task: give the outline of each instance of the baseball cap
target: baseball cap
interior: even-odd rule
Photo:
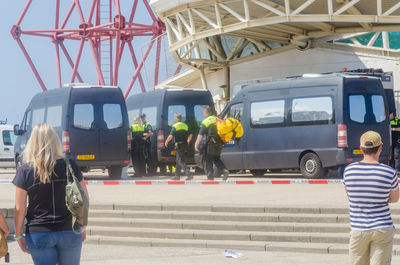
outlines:
[[[372,148],[380,146],[382,143],[380,134],[374,131],[367,131],[361,136],[360,140],[360,144],[362,148]]]
[[[144,114],[143,112],[140,116],[140,118],[145,118],[146,116],[145,112]]]

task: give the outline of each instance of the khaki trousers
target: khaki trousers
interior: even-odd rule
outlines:
[[[380,229],[375,229],[364,231],[352,230],[350,233],[349,251],[350,261],[350,265],[390,265],[391,263],[393,240],[395,229],[393,228],[382,228]]]

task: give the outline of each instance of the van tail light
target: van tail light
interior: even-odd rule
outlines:
[[[69,132],[67,131],[63,131],[62,138],[63,150],[65,153],[69,153],[70,151],[70,141]]]
[[[127,134],[127,148],[129,152],[131,149],[131,133],[128,129]]]
[[[163,130],[159,130],[157,136],[157,149],[159,149],[159,150],[163,148],[164,146],[164,132]]]
[[[338,126],[337,141],[338,141],[337,146],[340,148],[344,148],[348,147],[347,136],[347,126],[343,124],[339,124]]]

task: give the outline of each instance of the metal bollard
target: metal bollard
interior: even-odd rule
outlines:
[[[5,256],[5,263],[9,263],[10,261],[10,255],[8,252]]]

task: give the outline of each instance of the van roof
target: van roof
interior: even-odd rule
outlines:
[[[373,76],[369,76],[357,75],[341,73],[334,73],[330,74],[308,74],[304,76],[288,77],[289,78],[280,79],[269,82],[267,82],[251,85],[245,88],[241,92],[243,93],[261,90],[279,90],[279,89],[295,87],[305,85],[305,86],[310,85],[314,86],[323,85],[323,86],[330,85],[334,85],[338,84],[341,80],[346,79],[366,78],[375,80],[380,78]]]
[[[161,87],[157,87],[156,90],[160,90],[175,91],[207,91],[207,90],[200,88],[190,88],[175,86],[159,86]]]
[[[63,85],[63,88],[120,88],[117,86],[113,86],[99,85],[95,85],[87,83],[68,83]]]

